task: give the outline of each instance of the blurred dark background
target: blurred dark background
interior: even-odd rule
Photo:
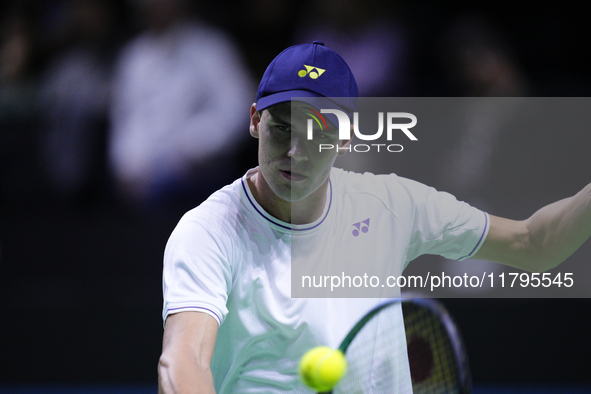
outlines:
[[[321,40],[342,54],[357,76],[362,96],[589,96],[591,89],[590,35],[587,12],[576,2],[562,2],[559,6],[521,5],[514,1],[479,2],[318,0],[314,1],[240,0],[213,2],[182,0],[24,0],[0,6],[0,316],[1,383],[114,384],[133,383],[154,385],[162,335],[161,266],[166,240],[182,214],[221,186],[233,181],[256,164],[256,142],[248,136],[248,109],[266,65],[285,47],[302,41]],[[458,321],[468,347],[475,384],[591,384],[586,351],[591,348],[588,330],[591,303],[586,299],[448,299],[444,302]],[[577,180],[567,188],[566,196],[584,186],[579,179],[590,179],[589,157],[578,157]],[[541,159],[540,169],[571,155],[567,149]],[[544,190],[544,176],[533,174],[539,188]],[[425,160],[425,173],[438,164]],[[526,132],[520,146],[527,147]],[[536,162],[526,167],[536,171]]]

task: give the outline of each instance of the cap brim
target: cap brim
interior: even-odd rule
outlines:
[[[274,105],[285,102],[290,102],[294,98],[301,98],[305,99],[318,98],[324,97],[316,93],[311,91],[305,90],[290,90],[276,93],[260,98],[257,102],[257,110],[262,110],[271,106]],[[313,101],[308,104],[314,105]]]
[[[343,111],[351,118],[353,117],[353,113],[355,110],[357,97],[344,97],[328,98],[311,91],[305,90],[292,90],[288,91],[280,92],[260,98],[257,102],[257,110],[260,111],[273,105],[294,100],[301,101],[311,105],[318,109],[337,109]]]

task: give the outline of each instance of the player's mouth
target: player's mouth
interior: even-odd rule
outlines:
[[[302,181],[308,178],[308,177],[302,174],[301,174],[287,170],[280,170],[281,175],[286,179],[290,181],[295,182]]]

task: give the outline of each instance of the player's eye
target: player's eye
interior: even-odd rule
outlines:
[[[287,133],[291,131],[291,127],[289,125],[283,124],[275,124],[273,127],[278,131],[283,133],[283,132]]]
[[[334,134],[325,132],[320,132],[315,134],[314,139],[315,139],[321,142],[331,141],[335,139],[336,137]]]

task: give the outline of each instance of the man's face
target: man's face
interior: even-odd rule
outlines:
[[[334,126],[329,125],[329,130],[321,130],[315,123],[312,141],[307,139],[307,122],[310,117],[305,108],[311,106],[304,103],[293,103],[293,110],[290,101],[272,106],[259,113],[251,110],[251,134],[259,140],[259,168],[266,182],[275,195],[286,201],[293,202],[301,201],[315,192],[328,181],[329,175],[337,155],[336,149],[319,151],[319,144],[331,144],[335,146],[339,144],[338,135],[338,129]]]

